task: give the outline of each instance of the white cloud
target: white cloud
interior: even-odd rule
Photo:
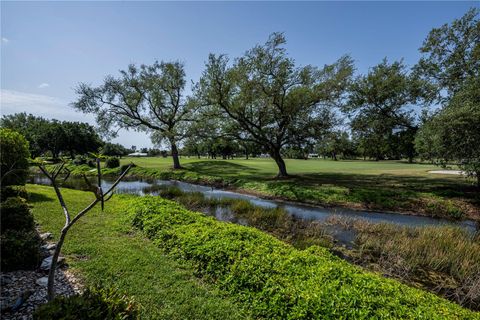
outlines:
[[[39,89],[46,88],[50,86],[48,83],[41,83],[38,87]]]
[[[2,37],[1,40],[1,42],[5,44],[9,43],[10,40],[8,38],[4,37]]]
[[[94,119],[91,115],[87,115],[75,112],[68,102],[62,99],[45,95],[34,94],[12,90],[0,89],[0,99],[1,113],[2,115],[23,112],[29,113],[47,118],[52,118],[60,120],[77,121],[86,121],[92,123]]]

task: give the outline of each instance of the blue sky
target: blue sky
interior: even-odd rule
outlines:
[[[130,63],[151,63],[157,60],[178,60],[185,63],[188,80],[197,81],[209,53],[225,53],[234,58],[256,44],[264,42],[270,33],[280,31],[286,33],[288,54],[300,65],[310,64],[320,66],[333,62],[344,54],[350,54],[355,61],[358,73],[363,73],[386,57],[390,60],[403,59],[407,65],[413,65],[419,58],[418,49],[430,30],[461,16],[471,7],[480,6],[478,2],[212,2],[7,2],[1,1],[1,102],[2,114],[25,111],[49,118],[93,122],[93,117],[75,112],[68,104],[76,99],[73,89],[80,81],[98,85],[107,74],[115,74]],[[115,141],[125,145],[150,146],[149,138],[143,133],[122,132]]]

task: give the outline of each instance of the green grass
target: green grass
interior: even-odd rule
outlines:
[[[194,271],[189,263],[176,260],[166,255],[142,235],[132,231],[129,223],[125,218],[125,206],[131,197],[125,196],[115,196],[106,205],[106,209],[103,213],[97,207],[80,220],[69,232],[63,251],[71,268],[83,277],[87,284],[97,284],[102,283],[116,286],[121,291],[131,296],[141,305],[141,319],[248,319],[248,312],[216,289],[193,276]],[[51,232],[57,237],[64,222],[61,210],[51,187],[28,185],[34,215],[42,230]],[[63,193],[71,212],[78,211],[91,201],[92,195],[86,192],[64,189]]]
[[[361,209],[382,210],[413,213],[457,219],[467,217],[480,220],[480,193],[471,183],[461,176],[431,174],[427,172],[439,168],[426,164],[411,164],[399,161],[335,161],[315,159],[305,160],[286,159],[286,164],[292,178],[285,180],[274,179],[277,169],[275,164],[271,159],[229,160],[215,160],[188,158],[181,158],[185,170],[171,171],[171,158],[123,158],[122,164],[133,162],[140,167],[132,169],[132,173],[144,177],[169,178],[228,186],[267,196],[277,197],[294,201],[307,202],[329,206],[342,206]]]
[[[70,267],[78,272],[88,284],[113,285],[133,298],[141,304],[142,319],[237,319],[242,318],[294,319],[317,318],[369,318],[479,319],[478,315],[431,294],[364,271],[333,256],[324,249],[314,246],[306,250],[299,250],[255,229],[222,222],[185,209],[174,202],[155,197],[115,196],[107,205],[106,211],[93,210],[70,231],[64,249]],[[34,215],[43,230],[54,232],[56,237],[64,221],[51,187],[28,185]],[[82,208],[92,197],[90,193],[72,190],[62,190],[72,212]],[[132,231],[131,222],[153,241],[146,240],[141,234]]]

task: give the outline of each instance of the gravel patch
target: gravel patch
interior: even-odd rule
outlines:
[[[3,272],[0,273],[1,281],[1,295],[0,299],[1,307],[1,318],[4,320],[28,320],[33,319],[33,312],[38,306],[47,302],[47,292],[46,281],[47,273],[40,271],[21,271]],[[81,292],[83,288],[78,278],[64,266],[63,268],[57,268],[55,286],[55,291],[57,295],[70,296]],[[20,301],[24,301],[15,311],[11,310],[12,306],[18,305]]]

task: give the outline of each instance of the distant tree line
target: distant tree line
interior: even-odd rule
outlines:
[[[29,143],[30,155],[34,158],[47,153],[56,160],[60,155],[65,155],[69,156],[73,159],[76,154],[84,154],[97,151],[103,144],[94,127],[86,123],[52,120],[47,119],[24,113],[16,113],[18,114],[4,115],[0,121],[1,128],[8,128],[16,131],[20,133],[26,138]]]

